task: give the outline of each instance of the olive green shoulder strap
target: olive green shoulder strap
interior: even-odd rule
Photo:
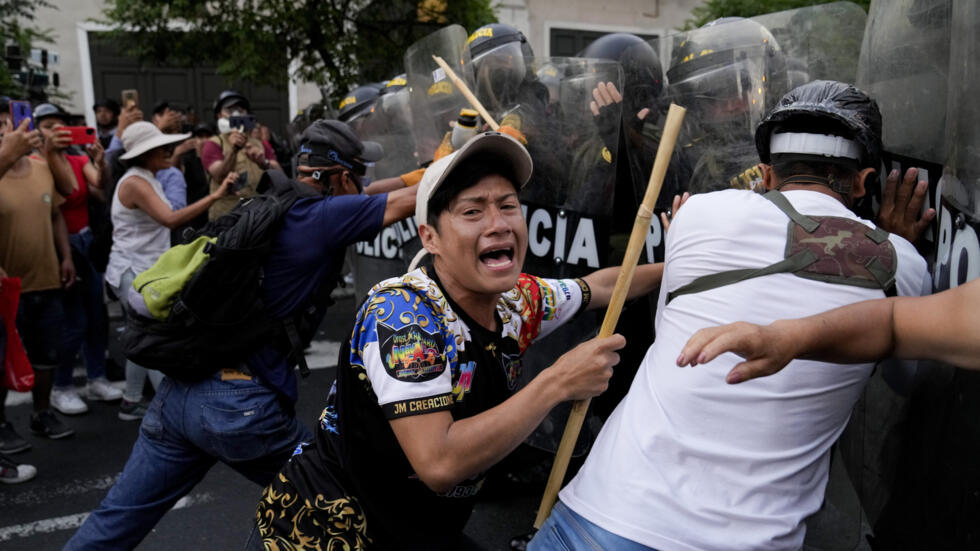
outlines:
[[[790,273],[802,270],[818,260],[817,255],[811,251],[802,251],[768,266],[755,269],[742,269],[727,271],[700,277],[685,285],[668,293],[666,300],[668,304],[675,298],[682,295],[702,292],[754,278],[777,273]],[[778,190],[772,190],[762,195],[775,205],[795,223],[811,233],[819,227],[819,222],[798,212]]]
[[[675,298],[682,295],[702,292],[746,280],[771,274],[796,272],[809,266],[818,260],[817,255],[811,251],[805,250],[795,254],[783,260],[765,267],[756,269],[739,269],[703,276],[675,290],[668,293],[666,301],[668,304]]]

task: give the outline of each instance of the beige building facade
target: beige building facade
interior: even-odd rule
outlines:
[[[512,25],[524,32],[537,56],[556,55],[553,45],[558,37],[585,35],[594,37],[595,33],[624,32],[659,36],[682,25],[701,0],[607,0],[600,2],[593,0],[503,0],[494,7],[500,22]],[[49,51],[49,73],[58,73],[61,92],[69,97],[63,104],[70,112],[86,114],[89,124],[95,124],[91,107],[96,99],[96,86],[93,73],[93,34],[108,29],[100,20],[105,0],[53,0],[54,8],[42,8],[38,14],[38,25],[52,30],[55,42],[46,46]],[[288,112],[291,116],[304,106],[320,100],[318,88],[310,83],[292,81],[286,84]],[[198,106],[203,114],[208,106]]]

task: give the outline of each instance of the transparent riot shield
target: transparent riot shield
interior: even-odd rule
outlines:
[[[876,2],[871,7],[860,56],[856,84],[877,100],[883,116],[883,175],[894,168],[902,170],[913,167],[919,168],[919,178],[929,180],[932,198],[941,173],[947,147],[945,141],[947,87],[948,79],[952,0],[896,0],[892,2]],[[874,187],[864,203],[861,215],[869,218],[875,215],[880,195],[879,188]],[[934,236],[930,231],[926,238],[934,244]]]
[[[409,47],[404,56],[406,78],[410,92],[410,103],[413,116],[413,131],[418,164],[425,164],[431,162],[436,151],[450,129],[450,124],[457,119],[461,109],[470,107],[466,100],[433,59],[433,55],[441,57],[453,68],[457,75],[469,84],[473,82],[468,51],[465,47],[467,38],[467,32],[460,25],[449,25],[423,38]]]
[[[857,74],[858,62],[867,16],[862,8],[851,2],[834,2],[762,15],[750,18],[768,29],[781,47],[786,58],[787,72],[787,91],[812,80],[834,80],[854,84]]]
[[[609,264],[609,231],[615,192],[619,106],[614,107],[615,125],[601,130],[589,107],[593,89],[602,81],[622,87],[622,76],[619,64],[611,61],[574,58],[528,58],[502,47],[474,60],[475,90],[480,100],[500,124],[511,127],[522,134],[534,163],[534,172],[530,182],[520,194],[528,226],[528,251],[524,266],[524,272],[549,278],[579,277]],[[587,314],[567,324],[529,349],[522,361],[522,376],[518,389],[576,344],[594,335],[597,328],[595,315]],[[559,406],[527,441],[531,446],[549,452],[555,452],[570,408]],[[598,423],[593,419],[579,440],[575,453],[583,454],[596,434]]]
[[[620,87],[622,78],[619,64],[611,61],[576,58],[527,58],[499,48],[473,62],[477,97],[499,124],[519,131],[534,162],[534,174],[521,195],[529,227],[529,249],[524,271],[549,277],[578,277],[606,265],[605,228],[612,213],[612,202],[614,198],[617,124],[609,131],[601,131],[589,107],[593,90],[599,82],[611,82]]]
[[[865,473],[883,471],[895,474],[882,489],[865,483],[880,512],[872,520],[876,539],[885,548],[973,549],[980,536],[977,512],[980,501],[980,477],[975,460],[980,452],[980,378],[978,373],[940,364],[930,364],[919,367],[905,403],[905,418],[885,438],[892,445],[878,464],[865,453]],[[922,85],[933,91],[945,86],[949,96],[933,100],[945,107],[944,128],[925,128],[921,138],[903,137],[912,154],[922,151],[944,154],[945,166],[933,196],[936,200],[938,226],[933,267],[933,286],[936,293],[980,277],[980,108],[975,99],[980,73],[980,6],[972,0],[945,2],[910,2],[906,7],[920,33],[929,28],[934,30],[915,39],[933,45],[936,51],[949,53],[948,72],[940,70],[935,59],[929,66],[947,80]],[[942,152],[935,143],[925,143],[926,136],[935,137],[937,130],[942,136]],[[883,437],[865,425],[865,441]],[[926,114],[935,114],[935,105],[923,109]],[[917,60],[928,61],[924,52],[918,52]],[[917,121],[919,115],[908,112],[905,116]],[[946,32],[946,42],[940,41],[939,32]],[[899,124],[913,131],[908,120]]]
[[[899,0],[871,4],[858,67],[857,85],[878,102],[883,118],[883,173],[896,169],[919,168],[918,178],[931,182],[926,207],[938,205],[939,183],[949,147],[946,136],[949,88],[950,44],[953,25],[951,0]],[[935,548],[930,544],[910,542],[911,533],[925,528],[916,516],[926,510],[908,501],[934,492],[932,488],[923,489],[917,480],[925,474],[921,469],[933,452],[909,447],[920,446],[932,438],[921,431],[936,420],[934,407],[939,390],[947,385],[952,370],[920,365],[918,370],[896,369],[896,365],[882,364],[874,373],[838,444],[844,467],[860,501],[863,529],[872,532],[874,540],[890,543],[881,548]],[[877,209],[877,200],[864,206],[861,215],[871,219]],[[927,229],[926,241],[935,239]],[[946,430],[934,424],[930,430]],[[963,116],[953,110],[954,118]]]
[[[670,61],[667,76],[669,100],[686,108],[687,112],[679,140],[678,159],[672,167],[681,182],[686,182],[685,190],[694,193],[731,188],[752,189],[762,180],[757,168],[758,156],[754,143],[754,130],[768,111],[788,89],[788,74],[784,52],[767,28],[752,20],[738,19],[732,21],[713,24],[687,32],[670,35],[655,42],[662,56]]]
[[[368,176],[373,180],[397,177],[418,167],[412,130],[413,121],[410,105],[410,94],[407,87],[394,91],[384,92],[379,96],[370,110],[350,122],[352,128],[362,140],[376,141],[382,145],[386,154],[369,169]],[[351,260],[354,277],[355,296],[363,298],[373,285],[385,279],[405,273],[412,258],[421,247],[414,216],[387,226],[371,240],[356,243],[352,249]]]

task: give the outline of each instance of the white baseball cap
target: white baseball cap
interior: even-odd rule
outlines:
[[[425,170],[417,190],[415,215],[417,224],[425,224],[428,218],[428,204],[438,187],[447,180],[454,168],[458,166],[466,159],[478,153],[491,153],[503,163],[509,164],[520,190],[528,183],[533,171],[533,162],[525,147],[515,139],[503,133],[492,131],[478,134],[469,140],[458,150],[434,162]],[[423,248],[415,256],[409,266],[410,271],[415,269],[428,251]]]
[[[125,129],[122,135],[121,140],[126,153],[118,157],[122,160],[132,159],[155,148],[183,141],[190,137],[191,133],[177,134],[165,134],[152,123],[144,121],[139,121],[132,124]]]
[[[436,161],[425,170],[417,189],[415,217],[418,224],[425,224],[428,216],[428,204],[437,189],[449,176],[452,171],[466,159],[480,153],[490,153],[511,167],[518,186],[522,189],[530,179],[533,169],[533,162],[525,147],[515,139],[503,133],[491,131],[479,134],[470,139],[458,150]]]

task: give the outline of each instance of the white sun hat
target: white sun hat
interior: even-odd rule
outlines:
[[[186,140],[190,137],[191,133],[177,134],[164,134],[154,124],[144,121],[139,121],[128,126],[123,133],[121,140],[126,153],[120,156],[121,160],[133,159],[153,149]]]

